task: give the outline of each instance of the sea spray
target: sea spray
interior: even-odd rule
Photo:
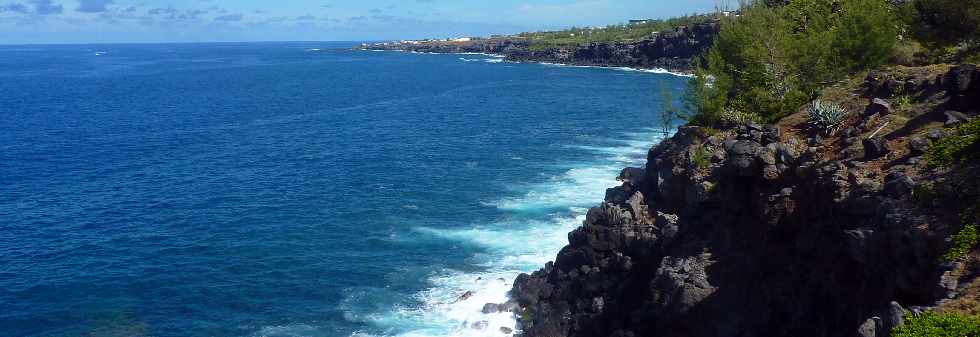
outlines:
[[[589,207],[601,200],[604,190],[617,184],[614,178],[622,167],[642,163],[646,150],[659,139],[655,132],[630,133],[627,138],[610,140],[615,146],[576,146],[581,149],[601,154],[603,158],[597,162],[575,164],[563,174],[529,186],[523,196],[499,199],[485,204],[511,213],[519,220],[484,224],[461,229],[441,229],[417,226],[414,231],[439,239],[479,246],[484,250],[468,259],[479,271],[440,270],[428,279],[429,287],[415,294],[415,299],[421,304],[417,307],[396,307],[385,313],[374,313],[369,316],[373,323],[391,331],[409,327],[408,331],[395,332],[390,335],[402,337],[473,337],[509,335],[520,332],[514,314],[510,312],[483,312],[486,304],[501,304],[508,301],[508,293],[516,276],[535,270],[554,258],[560,248],[567,243],[567,233],[581,224]],[[365,336],[357,333],[353,337]]]

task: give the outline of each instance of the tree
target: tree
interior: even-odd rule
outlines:
[[[961,43],[977,43],[980,38],[980,0],[914,0],[906,5],[906,18],[915,37],[925,44],[942,47],[947,46],[954,46]]]

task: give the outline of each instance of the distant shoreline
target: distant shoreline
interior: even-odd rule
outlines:
[[[660,74],[671,75],[681,77],[693,77],[693,73],[689,71],[674,71],[663,68],[643,68],[622,66],[606,65],[586,65],[557,63],[541,61],[523,60],[510,60],[507,55],[477,52],[449,52],[445,53],[435,52],[422,52],[407,50],[402,50],[390,49],[386,50],[370,49],[361,49],[365,51],[386,52],[395,52],[416,54],[439,55],[479,55],[501,59],[506,62],[514,63],[533,64],[552,66],[579,68],[587,68],[604,69],[620,71]]]
[[[595,42],[563,46],[543,46],[521,36],[498,36],[487,38],[465,38],[438,40],[407,40],[371,43],[364,43],[353,49],[362,50],[391,51],[443,54],[480,54],[502,57],[511,62],[527,62],[584,67],[618,68],[686,75],[691,75],[694,61],[712,44],[719,27],[718,22],[707,22],[686,26],[680,26],[648,38],[633,41],[611,42]]]

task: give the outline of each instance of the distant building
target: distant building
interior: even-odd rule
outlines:
[[[643,19],[641,20],[629,20],[629,24],[632,25],[636,25],[645,24],[650,22],[654,20],[650,19]]]
[[[453,42],[468,42],[472,41],[472,38],[468,37],[465,37],[461,38],[457,38],[450,40]]]

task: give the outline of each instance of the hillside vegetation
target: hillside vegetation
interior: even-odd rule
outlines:
[[[538,32],[528,32],[517,35],[528,40],[532,50],[539,50],[551,48],[569,47],[598,42],[629,42],[652,38],[658,33],[673,30],[678,27],[686,26],[715,20],[719,16],[711,14],[712,15],[691,15],[665,19],[651,20],[644,23],[611,25],[604,27],[573,27],[566,30]]]
[[[817,97],[822,89],[849,76],[890,63],[906,65],[976,59],[978,54],[978,35],[980,24],[980,0],[921,0],[903,1],[879,0],[794,0],[790,1],[749,1],[742,7],[740,17],[721,17],[722,29],[714,44],[696,68],[696,75],[688,94],[688,117],[693,124],[709,126],[721,123],[726,116],[751,114],[763,121],[775,121]]]
[[[750,1],[744,4],[739,18],[721,18],[721,31],[714,44],[697,65],[687,95],[687,118],[691,124],[710,127],[732,126],[746,120],[776,122],[799,111],[801,106],[809,110],[810,124],[818,120],[829,136],[848,118],[848,111],[836,102],[820,101],[828,97],[825,90],[834,85],[863,77],[869,70],[882,68],[980,61],[980,0],[792,0],[788,1]],[[980,184],[975,177],[962,179],[950,179],[933,190],[920,189],[919,198],[927,195],[948,200],[962,220],[962,230],[950,237],[951,247],[943,261],[952,262],[961,260],[977,249],[977,225],[980,221]],[[980,119],[975,119],[954,131],[952,136],[933,143],[926,155],[934,172],[941,175],[957,167],[967,167],[959,171],[972,172],[980,160]],[[980,317],[951,313],[936,312],[908,318],[907,324],[895,330],[894,336],[913,337],[923,336],[980,337]],[[906,95],[893,100],[900,107],[912,104],[914,98]],[[839,101],[854,101],[856,97],[841,94]],[[978,312],[979,307],[965,312]]]

